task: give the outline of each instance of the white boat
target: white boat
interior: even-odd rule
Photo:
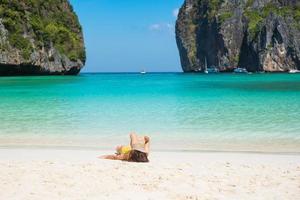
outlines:
[[[248,73],[247,69],[243,68],[235,68],[234,71],[234,73]]]
[[[214,66],[210,66],[207,70],[208,73],[219,73],[219,69]]]
[[[205,74],[214,73],[219,73],[219,69],[214,66],[210,66],[208,69],[207,65],[207,61],[205,56],[205,68],[204,72]]]
[[[288,72],[292,74],[296,73],[300,73],[300,71],[298,70],[293,69]]]
[[[208,74],[207,65],[207,61],[205,56],[205,68],[204,73],[207,74]]]
[[[144,74],[148,73],[144,70],[143,70],[139,73]]]

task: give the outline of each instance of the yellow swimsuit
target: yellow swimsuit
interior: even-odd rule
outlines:
[[[131,150],[131,146],[124,146],[121,148],[119,153],[122,154],[129,154],[132,149]]]

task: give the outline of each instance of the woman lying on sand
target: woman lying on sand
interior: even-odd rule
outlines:
[[[130,146],[117,146],[116,149],[116,155],[109,155],[101,156],[100,158],[104,159],[119,160],[133,162],[149,162],[148,157],[149,153],[150,139],[148,136],[139,136],[135,133],[131,133],[130,136]]]

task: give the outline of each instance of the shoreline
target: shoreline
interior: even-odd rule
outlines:
[[[158,153],[185,153],[216,154],[243,154],[264,155],[291,155],[300,156],[300,152],[286,151],[288,152],[272,151],[255,151],[233,150],[220,150],[190,149],[192,150],[186,149],[151,149],[151,152]],[[53,146],[33,145],[35,146],[29,145],[14,145],[10,145],[6,146],[4,145],[0,146],[0,151],[5,150],[39,150],[44,151],[42,150],[48,151],[52,150],[57,151],[84,151],[95,152],[93,151],[102,152],[110,152],[112,155],[114,152],[114,148],[112,147],[111,149],[105,148],[90,147],[82,146]]]
[[[166,139],[150,135],[153,140],[151,143],[151,151],[162,152],[215,152],[244,153],[277,154],[300,154],[300,141],[297,139],[294,140],[290,139],[273,140],[261,139],[253,139],[245,140],[237,139],[233,140],[229,139],[225,139],[219,140],[211,138],[207,139],[180,139],[168,138]],[[128,136],[124,135],[119,137],[113,136],[115,137],[86,136],[86,137],[80,135],[59,137],[55,136],[48,136],[24,136],[23,137],[11,136],[0,137],[0,149],[10,148],[11,149],[15,148],[22,149],[71,149],[88,150],[113,151],[116,146],[121,145],[128,145]]]
[[[8,148],[0,147],[0,161],[7,160],[22,160],[28,157],[35,158],[35,160],[46,160],[53,157],[66,156],[69,158],[66,161],[69,159],[76,159],[80,160],[86,158],[93,160],[103,160],[98,158],[98,156],[110,154],[114,154],[113,150],[78,149],[68,148],[63,149],[57,148]],[[180,161],[186,161],[188,162],[191,157],[196,155],[200,158],[204,158],[206,159],[210,157],[213,159],[218,158],[222,159],[233,158],[233,160],[243,160],[247,161],[248,158],[262,158],[267,159],[274,158],[286,160],[290,159],[289,161],[298,163],[300,168],[300,153],[284,153],[252,152],[241,152],[219,151],[160,151],[158,150],[154,151],[150,150],[150,158],[159,159],[164,158],[167,162],[168,158],[175,159],[176,163],[178,161],[176,157],[180,158],[181,155],[183,159]],[[249,157],[245,157],[246,154]],[[113,162],[119,162],[118,160]]]
[[[276,146],[263,149],[263,150],[258,148],[255,150],[253,150],[255,146],[242,149],[238,147],[242,145],[231,146],[233,148],[226,148],[227,146],[225,145],[219,149],[210,147],[209,143],[206,147],[202,148],[182,148],[178,147],[173,149],[169,148],[159,148],[159,145],[151,145],[151,152],[158,152],[181,153],[223,153],[252,154],[287,155],[300,155],[300,149],[295,151],[295,148],[290,148],[293,150],[287,149],[284,151],[275,151]],[[101,145],[90,145],[92,146],[86,145],[72,145],[68,144],[64,145],[63,144],[59,145],[49,144],[48,145],[42,144],[38,145],[38,144],[0,144],[0,150],[18,149],[29,150],[74,150],[74,151],[78,150],[97,151],[113,152],[115,147],[119,143],[115,143],[101,147]],[[283,147],[277,149],[283,150]],[[106,146],[111,146],[109,148]]]

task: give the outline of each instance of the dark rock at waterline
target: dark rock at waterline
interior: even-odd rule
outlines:
[[[78,74],[84,65],[86,59],[82,28],[74,11],[68,0],[40,0],[30,1],[8,0],[3,0],[0,4],[0,76],[23,75],[74,75]]]
[[[176,25],[176,38],[181,60],[183,71],[190,72],[204,71],[206,62],[208,66],[215,66],[221,71],[231,71],[236,67],[241,67],[253,72],[258,71],[279,72],[283,72],[291,70],[300,69],[300,1],[294,0],[221,0],[217,1],[203,0],[186,0],[180,10]]]

